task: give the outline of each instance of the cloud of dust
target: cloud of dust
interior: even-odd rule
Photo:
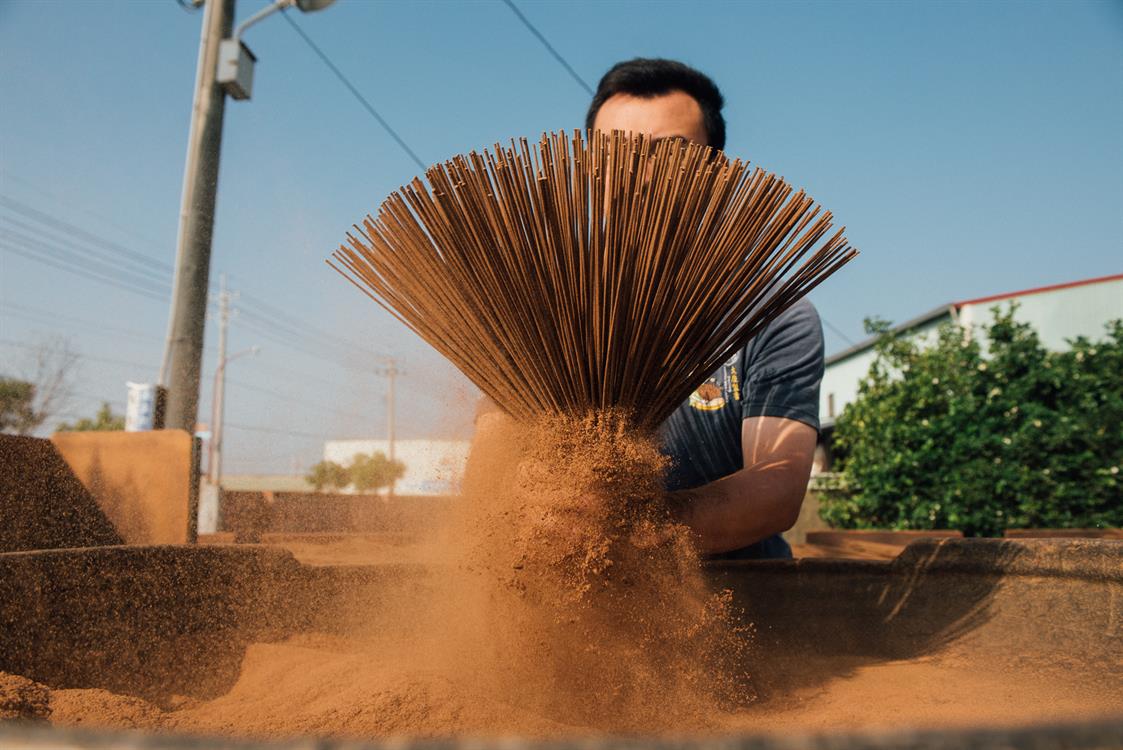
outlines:
[[[713,593],[707,585],[686,528],[673,522],[661,501],[660,479],[665,463],[652,438],[635,434],[613,413],[583,417],[549,416],[528,427],[506,420],[472,456],[456,511],[440,544],[443,556],[431,590],[421,601],[379,603],[410,621],[392,629],[407,634],[419,668],[436,670],[474,697],[463,706],[505,704],[521,714],[547,719],[549,724],[612,732],[648,732],[713,727],[715,711],[744,704],[753,697],[743,667],[748,635],[732,613],[730,592]],[[534,733],[535,726],[507,724],[492,730]]]

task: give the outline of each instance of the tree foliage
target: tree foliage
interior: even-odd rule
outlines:
[[[380,451],[370,455],[362,454],[356,454],[348,469],[352,485],[360,492],[374,491],[388,487],[404,475],[405,467],[400,461],[393,461]]]
[[[356,454],[349,465],[344,466],[332,461],[323,461],[313,466],[305,478],[318,492],[324,489],[341,489],[351,486],[359,492],[367,492],[376,491],[390,486],[404,475],[405,467],[403,463],[397,460],[391,461],[383,452],[376,452],[372,455]]]
[[[0,375],[0,432],[24,435],[32,434],[46,421],[64,409],[69,397],[71,384],[77,371],[78,357],[67,339],[60,337],[46,337],[27,347],[27,356],[22,366],[15,367],[5,375]]]
[[[1076,338],[1066,352],[1048,352],[1030,326],[1013,320],[1013,307],[1003,311],[995,307],[993,320],[977,336],[951,323],[941,328],[934,346],[892,336],[884,323],[873,323],[871,332],[880,333],[876,359],[859,388],[859,397],[842,412],[834,428],[840,475],[821,499],[822,518],[839,528],[962,529],[966,535],[1000,535],[1005,528],[1123,527],[1123,320],[1109,323],[1104,341]]]
[[[15,378],[0,377],[0,432],[15,434],[29,434],[44,420],[34,407],[36,389],[33,383]]]
[[[313,466],[305,478],[308,483],[314,487],[318,492],[326,488],[331,489],[342,489],[350,484],[350,477],[347,469],[338,463],[330,461],[321,461]]]
[[[82,418],[73,423],[60,423],[56,430],[60,432],[69,431],[117,431],[124,430],[125,424],[125,416],[114,414],[108,402],[103,402],[94,418]]]

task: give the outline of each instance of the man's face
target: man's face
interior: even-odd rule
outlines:
[[[616,94],[606,100],[597,113],[594,122],[594,129],[605,131],[618,130],[639,134],[646,134],[657,140],[664,138],[683,138],[690,141],[708,145],[708,138],[700,106],[694,98],[681,91],[673,91],[667,94],[650,98],[637,97],[626,94]]]

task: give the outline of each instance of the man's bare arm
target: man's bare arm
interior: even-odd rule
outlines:
[[[671,493],[669,497],[676,516],[693,530],[701,553],[717,553],[738,549],[791,528],[798,517],[811,469],[817,436],[815,429],[799,421],[776,417],[752,417],[744,420],[742,426],[743,469],[721,479],[694,489]]]

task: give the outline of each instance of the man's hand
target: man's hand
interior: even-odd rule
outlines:
[[[705,554],[719,553],[741,548],[791,528],[797,520],[809,477],[817,438],[817,430],[798,421],[775,417],[754,417],[743,420],[742,431],[743,470],[698,488],[669,494],[668,500],[675,516],[693,531],[699,550]]]

